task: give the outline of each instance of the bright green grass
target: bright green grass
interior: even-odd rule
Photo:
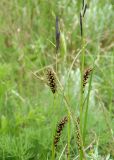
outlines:
[[[52,156],[52,150],[53,136],[55,132],[57,123],[68,113],[63,97],[60,90],[55,99],[48,87],[34,76],[32,73],[48,65],[55,63],[55,48],[53,44],[55,44],[55,18],[57,14],[60,17],[61,43],[58,68],[59,78],[62,84],[66,84],[64,89],[65,95],[70,103],[72,112],[77,116],[79,116],[80,92],[80,54],[81,44],[79,20],[79,14],[81,7],[81,1],[51,0],[35,0],[31,1],[15,0],[1,0],[0,3],[0,160],[50,160]],[[88,0],[89,8],[86,13],[84,23],[84,35],[87,44],[85,50],[85,66],[87,67],[95,65],[91,83],[92,87],[90,92],[87,119],[87,127],[85,135],[85,148],[92,143],[92,149],[86,151],[87,155],[87,160],[93,159],[98,160],[105,159],[109,160],[114,159],[114,137],[113,133],[114,129],[114,25],[113,21],[114,17],[114,2],[110,0]],[[65,127],[60,140],[56,159],[64,160],[66,157],[65,152],[62,154],[64,147],[70,138],[70,160],[75,159],[79,154],[77,149],[74,122],[71,121],[70,125],[70,131],[68,132],[68,126]],[[70,72],[69,78],[67,82],[69,69],[74,59],[78,54],[78,56]],[[40,72],[40,76],[45,78],[44,72]],[[87,86],[84,97],[87,95]]]

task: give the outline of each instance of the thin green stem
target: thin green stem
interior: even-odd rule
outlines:
[[[56,54],[56,73],[57,75],[58,67],[58,63],[57,65],[58,61],[58,54]]]
[[[70,160],[70,112],[68,112],[68,149],[67,153],[68,151],[67,155],[67,159]]]
[[[85,53],[85,48],[83,47],[85,44],[83,36],[82,39],[82,49],[81,62],[81,83],[80,96],[80,130],[82,134],[82,122],[83,108],[83,77],[84,67],[85,55],[84,57]]]
[[[83,115],[83,98],[84,100],[83,95],[83,76],[84,70],[85,56],[85,46],[84,48],[85,44],[84,35],[83,20],[81,13],[80,14],[80,22],[81,36],[81,46],[82,50],[81,59],[80,69],[81,73],[81,78],[80,93],[80,132],[82,136],[82,144],[83,142],[83,137],[82,133],[83,129],[82,123]],[[83,150],[81,150],[80,153],[80,160],[83,160],[84,156],[83,158]]]
[[[110,95],[110,100],[109,105],[110,103],[109,107],[110,119],[112,115],[112,109],[113,103],[112,99],[113,101],[113,92],[110,88],[110,93],[109,91]],[[114,79],[113,68],[114,67],[112,67],[111,72],[111,79],[113,80]],[[112,56],[111,61],[111,66],[112,66],[114,65],[114,56]]]
[[[86,129],[87,124],[88,112],[89,104],[89,100],[91,88],[92,77],[93,71],[92,72],[90,78],[89,87],[88,91],[87,100],[85,111],[84,123],[83,134],[83,143],[85,143],[85,139]]]
[[[52,160],[55,160],[55,147],[53,142],[52,147]]]
[[[55,160],[55,146],[53,140],[52,143],[52,160]],[[52,108],[54,106],[55,111],[56,109],[56,95],[57,97],[56,93],[54,96]],[[55,132],[54,131],[53,138],[55,136]]]

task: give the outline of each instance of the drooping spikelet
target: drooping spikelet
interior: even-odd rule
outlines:
[[[53,93],[53,94],[57,91],[57,87],[55,74],[53,70],[50,68],[48,68],[47,71],[47,76],[48,84],[50,88]]]
[[[58,124],[56,131],[56,133],[54,139],[54,145],[56,148],[60,139],[61,134],[64,127],[68,120],[69,119],[65,116]]]
[[[80,129],[79,124],[80,126],[80,121],[79,116],[76,120],[76,137],[78,149],[80,151],[82,148],[82,144],[81,140]]]
[[[89,69],[86,69],[84,74],[83,77],[83,88],[84,88],[87,82],[89,76],[92,70],[92,68],[87,68]]]

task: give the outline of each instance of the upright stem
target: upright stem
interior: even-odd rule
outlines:
[[[58,61],[58,54],[56,54],[56,73],[57,75],[58,67],[58,63],[57,65]]]
[[[84,38],[83,23],[83,18],[81,12],[80,15],[80,23],[81,37],[81,49],[82,47],[81,61],[80,67],[81,73],[81,84],[80,89],[81,87],[80,92],[80,131],[82,136],[82,140],[83,142],[83,137],[82,130],[83,126],[82,126],[83,112],[83,75],[84,69],[85,55],[85,46],[84,48],[85,42]],[[80,159],[83,160],[83,152],[81,149],[80,154]]]
[[[52,160],[55,160],[55,147],[53,142],[52,147]]]
[[[86,104],[86,108],[85,107],[84,128],[83,128],[83,143],[85,143],[85,134],[86,134],[87,118],[88,117],[89,97],[90,97],[91,83],[92,82],[92,73],[90,78],[90,82],[89,83],[88,95],[87,95],[87,104]],[[92,72],[93,73],[93,72]]]
[[[84,47],[83,47],[85,43],[84,40],[83,36],[82,39],[82,49],[81,62],[81,67],[80,65],[81,69],[80,67],[81,71],[81,83],[80,96],[80,129],[82,133],[82,122],[83,108],[83,78],[84,66],[85,56],[84,58],[85,51]]]
[[[68,110],[68,149],[67,153],[68,151],[67,155],[67,159],[70,160],[70,112]]]
[[[55,145],[53,141],[52,144],[52,160],[55,160]],[[56,109],[56,97],[57,95],[55,93],[53,101],[53,105],[51,106],[54,106],[55,111]],[[55,135],[55,131],[53,136],[54,138]]]

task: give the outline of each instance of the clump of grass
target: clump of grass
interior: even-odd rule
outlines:
[[[66,115],[58,124],[56,131],[56,133],[54,139],[54,145],[56,149],[58,144],[58,143],[60,139],[61,134],[65,125],[68,121],[68,119]]]
[[[48,68],[47,71],[47,75],[48,85],[50,88],[53,94],[56,93],[57,89],[57,84],[55,74],[53,70],[54,69]]]

